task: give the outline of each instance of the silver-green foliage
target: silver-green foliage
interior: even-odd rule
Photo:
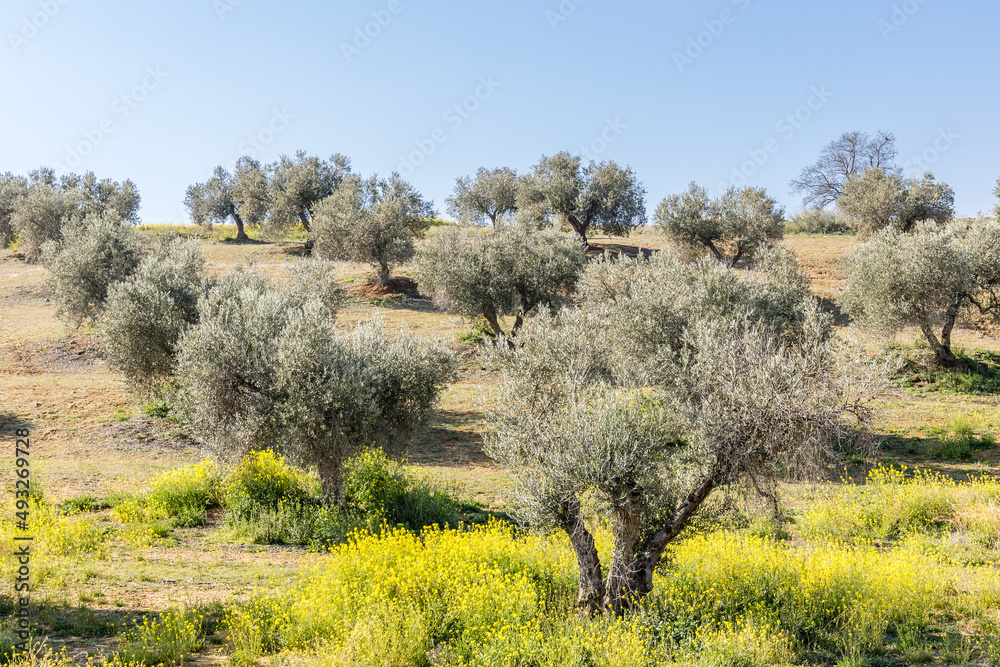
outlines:
[[[612,161],[583,165],[580,157],[563,152],[550,157],[543,156],[532,172],[522,178],[518,188],[517,203],[519,220],[527,227],[536,228],[552,224],[574,230],[585,243],[591,229],[613,236],[625,236],[646,221],[645,200],[646,190],[629,167],[621,167]]]
[[[11,244],[16,238],[16,231],[13,225],[12,217],[21,198],[26,194],[28,181],[25,177],[6,172],[0,175],[0,247],[5,247]]]
[[[274,446],[301,463],[318,466],[325,496],[329,502],[341,502],[341,464],[348,455],[374,445],[400,449],[413,438],[435,399],[454,373],[453,356],[438,344],[420,339],[386,335],[378,323],[362,325],[348,333],[334,327],[334,314],[321,299],[291,286],[284,292],[274,288],[259,274],[242,268],[226,277],[199,303],[200,321],[182,336],[176,368],[180,402],[190,422],[212,451],[222,459],[237,460],[251,450]]]
[[[666,548],[715,488],[742,484],[773,497],[775,480],[790,470],[820,461],[848,438],[850,429],[841,417],[867,418],[866,405],[880,385],[880,370],[855,358],[847,361],[831,331],[831,320],[809,299],[793,300],[779,288],[787,267],[744,288],[741,300],[736,276],[710,260],[691,265],[667,258],[653,261],[597,265],[585,307],[530,319],[516,348],[497,346],[490,354],[500,373],[499,390],[487,413],[486,450],[514,477],[513,502],[523,517],[536,524],[563,529],[570,537],[580,565],[579,605],[591,611],[601,608],[617,612],[652,589],[653,574]],[[610,562],[602,564],[581,506],[592,496],[612,527],[613,547]]]
[[[235,174],[221,166],[216,167],[211,178],[204,182],[193,184],[187,189],[184,204],[194,223],[200,226],[210,227],[214,224],[225,224],[230,218],[237,227],[237,241],[247,241],[246,226],[259,226],[267,214],[268,208],[266,175],[257,161],[247,156],[237,161]]]
[[[763,189],[751,187],[740,188],[732,187],[718,197],[710,200],[707,190],[693,182],[685,192],[665,198],[658,207],[654,219],[664,234],[673,242],[684,248],[710,251],[715,258],[731,269],[742,259],[750,259],[762,248],[780,240],[784,233],[784,211]]]
[[[388,178],[354,176],[345,180],[332,195],[323,200],[316,209],[311,237],[315,242],[314,251],[320,258],[353,261],[378,266],[380,283],[384,284],[389,281],[391,268],[412,258],[415,251],[414,241],[422,235],[435,213],[433,208],[413,187],[394,173]]]
[[[483,224],[488,220],[495,230],[510,223],[517,209],[518,176],[514,170],[507,168],[499,168],[491,170],[480,168],[477,172],[475,179],[467,177],[457,179],[453,194],[446,201],[447,212],[459,221],[466,224]]]
[[[98,180],[92,171],[79,175],[71,173],[58,179],[52,169],[43,168],[30,172],[27,178],[13,177],[6,179],[8,187],[4,198],[10,206],[9,225],[17,237],[19,249],[30,263],[41,259],[43,245],[48,242],[61,240],[63,226],[72,221],[80,221],[107,216],[126,224],[137,223],[140,198],[135,184],[129,180],[119,183],[109,179]]]
[[[824,209],[810,209],[797,214],[792,219],[785,221],[784,234],[847,234],[853,231],[852,227],[841,220],[833,213]]]
[[[99,326],[104,354],[110,369],[123,374],[130,385],[140,390],[152,393],[161,387],[172,373],[179,340],[185,329],[198,322],[198,302],[209,285],[204,274],[205,260],[197,241],[175,239],[162,245],[144,259],[135,273],[110,288],[104,313]]]
[[[43,248],[43,263],[48,271],[53,290],[57,317],[71,326],[78,326],[84,322],[97,320],[104,308],[111,286],[132,274],[140,263],[143,253],[134,229],[123,224],[118,218],[106,214],[69,223],[63,227],[60,241],[47,241]]]
[[[332,195],[343,181],[351,175],[350,159],[340,154],[333,154],[328,161],[299,150],[294,157],[282,155],[279,160],[267,167],[270,175],[268,186],[271,205],[270,222],[273,231],[288,229],[300,224],[309,233],[316,206],[324,199]]]
[[[868,235],[878,230],[890,227],[905,232],[912,231],[918,222],[928,220],[943,224],[954,216],[954,191],[945,183],[938,183],[930,173],[919,179],[905,179],[897,173],[879,168],[871,168],[860,174],[852,176],[845,182],[842,194],[837,203],[840,211],[853,222],[861,235]]]
[[[998,179],[996,188],[994,190],[994,196],[997,198],[998,202],[994,209],[994,217],[1000,220],[1000,179]]]
[[[484,317],[498,336],[506,335],[499,321],[499,317],[516,316],[516,321],[511,332],[515,335],[525,317],[539,306],[555,307],[572,293],[583,266],[584,254],[579,240],[554,230],[545,230],[532,234],[519,227],[506,227],[489,234],[468,228],[450,227],[442,230],[427,242],[416,256],[416,277],[421,292],[432,297],[436,305],[443,310],[471,317]]]
[[[885,335],[890,335],[911,324],[918,326],[941,363],[951,366],[956,360],[951,348],[951,334],[960,317],[970,314],[1000,322],[1000,223],[984,219],[970,224],[955,223],[942,227],[930,222],[918,223],[909,234],[893,228],[882,229],[847,256],[847,286],[841,298],[844,309],[863,325]]]
[[[350,332],[336,331],[327,310],[313,300],[294,312],[278,344],[276,387],[281,403],[281,441],[285,449],[295,460],[318,467],[325,497],[328,502],[343,502],[342,463],[361,450],[372,446],[398,451],[411,441],[424,422],[436,398],[454,375],[454,358],[441,345],[402,335],[388,336],[379,321],[361,324]]]

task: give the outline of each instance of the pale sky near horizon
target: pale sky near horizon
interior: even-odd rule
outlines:
[[[845,0],[837,3],[743,0],[663,3],[597,0],[510,0],[504,3],[396,0],[341,2],[242,0],[131,1],[119,0],[5,0],[0,7],[0,74],[4,100],[0,107],[0,172],[24,173],[41,165],[137,182],[143,199],[142,218],[147,222],[182,222],[184,188],[248,153],[265,162],[300,149],[324,156],[343,152],[359,173],[399,171],[442,211],[456,179],[481,167],[509,166],[525,172],[542,156],[565,150],[630,165],[647,188],[647,209],[694,180],[714,191],[734,182],[763,186],[793,214],[802,204],[788,185],[826,144],[848,130],[893,131],[908,177],[929,170],[953,187],[960,216],[992,211],[1000,163],[1000,135],[996,130],[1000,93],[1000,43],[995,37],[1000,8],[996,3],[931,0]]]

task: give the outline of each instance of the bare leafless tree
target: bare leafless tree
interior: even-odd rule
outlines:
[[[803,204],[807,207],[822,208],[837,201],[843,192],[843,186],[851,176],[861,174],[868,168],[876,167],[891,171],[898,171],[895,162],[897,151],[893,134],[881,130],[872,136],[865,132],[854,131],[846,133],[826,146],[815,163],[803,169],[799,177],[791,182],[792,191],[803,193]]]

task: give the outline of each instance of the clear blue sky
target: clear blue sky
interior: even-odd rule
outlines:
[[[385,0],[346,2],[239,0],[4,0],[0,9],[0,133],[0,171],[24,172],[40,165],[63,165],[137,183],[143,198],[142,218],[148,222],[180,222],[185,187],[249,151],[265,162],[299,149],[326,156],[338,151],[351,157],[356,172],[402,171],[441,210],[456,178],[483,166],[507,166],[526,171],[543,154],[589,148],[598,157],[630,165],[647,187],[649,209],[694,179],[713,190],[737,178],[765,188],[793,213],[801,206],[787,184],[830,141],[847,130],[890,130],[897,135],[901,164],[925,154],[935,175],[953,186],[960,215],[993,208],[993,188],[1000,173],[1000,49],[996,37],[1000,8],[996,3],[906,0],[644,2],[597,0],[508,0],[504,2]]]

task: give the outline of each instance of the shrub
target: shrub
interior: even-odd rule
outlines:
[[[448,494],[434,488],[430,482],[409,476],[402,465],[387,458],[381,449],[366,451],[349,460],[345,465],[345,494],[347,501],[371,519],[381,517],[391,525],[402,525],[412,530],[420,530],[429,526],[455,525],[458,517],[458,503]]]
[[[205,523],[206,508],[219,504],[220,498],[219,486],[220,476],[211,460],[200,464],[179,469],[162,474],[151,482],[151,491],[148,498],[148,504],[153,510],[161,512],[174,519],[174,524],[183,527],[197,526]]]
[[[150,391],[166,380],[172,371],[179,340],[185,329],[198,321],[198,301],[207,286],[204,276],[204,257],[197,242],[175,239],[162,245],[140,264],[135,274],[110,289],[105,314],[100,325],[104,354],[111,369],[122,373],[133,386]]]
[[[54,289],[57,317],[74,326],[78,326],[85,321],[95,321],[104,309],[110,288],[136,271],[143,255],[135,231],[108,215],[95,219],[89,218],[81,223],[68,224],[63,228],[61,242],[47,242],[44,249],[44,263],[50,274]]]
[[[269,450],[249,453],[227,477],[222,486],[222,500],[227,512],[227,521],[231,522],[250,519],[261,510],[277,510],[283,506],[287,507],[315,503],[318,490],[314,481],[303,473],[287,463],[283,457]]]
[[[18,203],[12,214],[10,224],[16,232],[18,248],[28,262],[37,262],[42,256],[44,244],[51,241],[57,241],[61,238],[63,225],[70,219],[74,209],[74,202],[56,187],[50,185],[36,184],[28,189],[27,193]]]
[[[791,219],[785,221],[784,229],[786,234],[845,234],[852,233],[853,229],[847,224],[839,219],[832,213],[823,209],[809,209],[796,215]]]

